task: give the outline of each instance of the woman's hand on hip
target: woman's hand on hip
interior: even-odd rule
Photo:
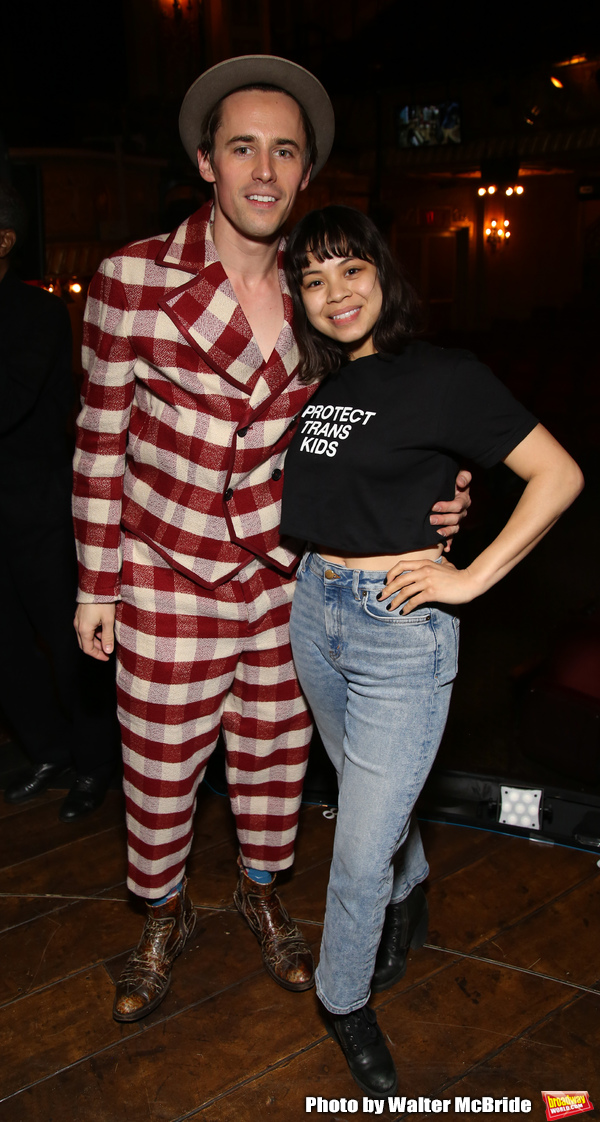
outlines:
[[[422,605],[430,603],[455,604],[466,603],[477,597],[482,590],[468,568],[460,570],[444,558],[440,563],[426,559],[420,560],[400,561],[387,572],[387,583],[378,597],[381,602],[389,598],[388,611],[403,605],[401,614],[406,615]]]

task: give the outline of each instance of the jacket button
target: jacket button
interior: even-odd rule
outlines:
[[[272,472],[272,474],[271,478],[275,481],[277,481],[282,477],[282,473],[281,469],[277,468]]]
[[[243,438],[247,434],[248,430],[248,426],[247,425],[246,427],[239,429],[237,433],[237,436]]]
[[[224,494],[224,499],[226,502],[230,501],[233,496],[233,490],[229,487]]]

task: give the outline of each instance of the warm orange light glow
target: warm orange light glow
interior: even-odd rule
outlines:
[[[507,228],[509,224],[508,219],[492,219],[490,223],[485,229],[485,235],[487,243],[493,252],[505,244],[506,239],[511,235]]]
[[[47,286],[47,291],[51,293],[54,292],[54,286],[55,285],[51,284]]]
[[[82,292],[82,287],[80,283],[77,282],[70,284],[69,288],[72,293],[78,294]]]
[[[180,13],[184,14],[184,5],[178,0],[160,0],[160,6],[164,14],[168,16],[172,16]]]
[[[512,196],[513,192],[513,188],[511,187],[507,187],[505,192],[507,196]]]
[[[587,55],[574,55],[570,59],[554,64],[557,66],[561,67],[579,64],[587,61]]]
[[[490,185],[488,189],[488,193],[491,195],[495,194],[496,190],[496,188],[494,185]]]
[[[522,195],[524,192],[524,187],[520,185],[515,188],[515,190],[518,195]]]
[[[504,227],[508,227],[509,225],[509,220],[504,220]]]
[[[564,87],[563,83],[559,79],[554,76],[550,76],[550,80],[554,87],[559,89],[563,89]]]
[[[485,195],[486,193],[486,188],[484,187],[480,187],[478,190],[478,195],[481,196]]]

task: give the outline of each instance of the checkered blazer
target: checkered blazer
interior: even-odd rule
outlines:
[[[206,588],[216,587],[257,556],[288,573],[298,559],[293,542],[280,539],[279,527],[283,461],[295,421],[315,387],[302,385],[296,375],[298,353],[291,326],[292,308],[279,254],[279,272],[284,304],[284,324],[272,356],[265,362],[216,252],[210,230],[211,204],[206,205],[172,233],[133,244],[104,262],[91,283],[85,317],[83,358],[86,371],[74,466],[74,516],[80,575],[80,602],[111,601],[118,598],[123,528],[147,542],[172,565]]]

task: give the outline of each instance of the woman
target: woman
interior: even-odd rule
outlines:
[[[286,460],[282,532],[314,543],[301,561],[292,615],[291,636],[298,675],[339,780],[339,805],[316,990],[358,1085],[368,1093],[381,1096],[394,1092],[397,1081],[393,1062],[367,1001],[371,990],[383,991],[403,975],[408,946],[421,946],[427,934],[427,904],[421,885],[429,871],[412,811],[434,760],[444,728],[457,665],[458,623],[449,607],[475,599],[509,572],[539,541],[582,488],[581,472],[569,455],[470,353],[444,350],[412,339],[414,298],[372,221],[350,208],[333,206],[308,214],[293,231],[287,248],[286,269],[294,303],[303,378],[325,379],[301,417]],[[465,456],[488,468],[501,460],[527,483],[521,498],[501,534],[462,571],[446,560],[427,515],[437,496],[452,495],[458,460]]]

